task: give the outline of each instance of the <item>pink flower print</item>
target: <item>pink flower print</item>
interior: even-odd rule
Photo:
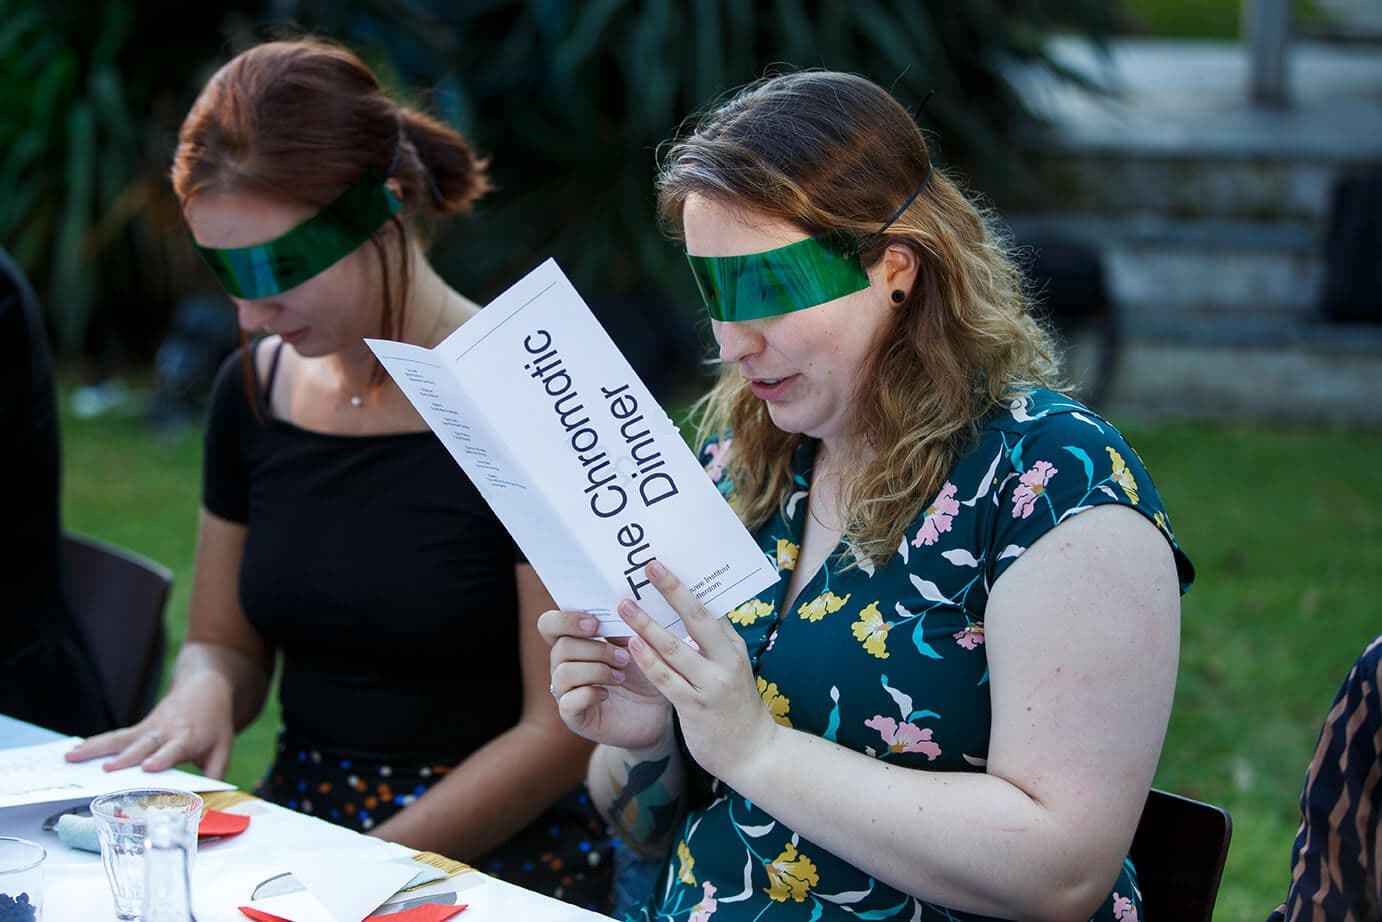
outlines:
[[[1127,897],[1122,897],[1115,891],[1113,894],[1113,907],[1115,918],[1121,922],[1138,922],[1138,914],[1132,900]]]
[[[946,482],[934,501],[925,511],[922,525],[911,543],[915,547],[929,546],[935,544],[939,539],[940,534],[951,530],[953,517],[958,513],[960,505],[955,498],[957,487],[952,483]]]
[[[693,908],[688,922],[707,922],[717,909],[717,901],[713,898],[717,888],[711,883],[707,881],[703,883],[703,897]]]
[[[973,650],[984,643],[984,627],[981,621],[968,625],[962,630],[953,635],[959,646],[967,650]]]
[[[731,449],[732,439],[728,439],[712,443],[704,449],[710,460],[706,464],[704,468],[707,474],[713,482],[717,482],[724,476],[724,464],[728,457]]]
[[[1020,482],[1014,493],[1013,501],[1014,505],[1012,516],[1016,518],[1026,518],[1030,516],[1038,499],[1045,491],[1046,485],[1058,471],[1050,462],[1042,460],[1034,463],[1031,468],[1020,476]]]
[[[865,725],[878,731],[887,745],[889,753],[919,752],[926,755],[931,762],[941,755],[941,748],[931,739],[933,731],[929,728],[920,728],[910,723],[900,723],[889,717],[876,715],[872,718],[865,721]]]

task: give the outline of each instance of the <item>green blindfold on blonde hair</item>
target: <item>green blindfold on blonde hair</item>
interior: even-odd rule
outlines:
[[[829,232],[764,252],[734,256],[708,257],[685,254],[711,318],[718,321],[740,321],[760,319],[806,309],[864,290],[870,283],[859,254],[886,231],[920,195],[928,184],[933,171],[929,163],[923,178],[899,208],[877,230],[861,239],[847,231]]]
[[[860,263],[857,238],[846,232],[832,232],[759,253],[721,257],[686,256],[710,316],[718,321],[738,321],[759,319],[808,308],[860,291],[869,286],[869,280]]]
[[[274,239],[248,247],[221,249],[195,245],[230,296],[251,300],[269,297],[298,286],[333,265],[369,239],[402,205],[373,170],[366,170],[359,180],[316,214]]]

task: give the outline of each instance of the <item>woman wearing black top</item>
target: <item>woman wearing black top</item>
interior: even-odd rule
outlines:
[[[152,771],[191,759],[212,777],[224,775],[235,731],[258,715],[280,656],[283,733],[260,793],[274,801],[417,848],[438,851],[527,886],[592,907],[602,905],[607,884],[600,826],[578,792],[590,746],[563,727],[548,689],[546,653],[535,620],[553,601],[493,514],[369,352],[362,339],[379,336],[433,347],[479,309],[445,283],[425,259],[408,219],[462,212],[486,189],[484,165],[453,130],[389,99],[357,56],[316,39],[262,44],[239,55],[209,80],[182,126],[172,178],[195,242],[236,303],[242,330],[268,336],[227,363],[217,382],[208,423],[202,510],[188,630],[168,696],[142,723],[87,740],[70,758],[113,755],[108,767],[140,764]]]

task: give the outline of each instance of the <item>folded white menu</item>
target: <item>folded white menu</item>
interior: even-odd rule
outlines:
[[[109,772],[100,767],[107,759],[100,758],[80,763],[68,763],[63,756],[82,740],[73,737],[31,746],[0,750],[0,808],[92,797],[113,791],[134,788],[161,788],[197,792],[232,790],[235,785],[175,769],[148,773],[137,766]]]
[[[778,580],[778,573],[712,483],[678,431],[553,260],[548,259],[432,349],[385,340],[365,341],[504,524],[561,608],[594,613],[604,636],[630,634],[614,610],[620,598],[633,598],[659,623],[684,636],[678,615],[644,577],[644,566],[656,557],[682,580],[713,615],[720,617]]]

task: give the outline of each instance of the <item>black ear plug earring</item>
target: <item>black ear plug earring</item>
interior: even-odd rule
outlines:
[[[905,293],[901,290],[894,290],[891,294],[892,301],[896,304],[901,304],[905,299]]]

